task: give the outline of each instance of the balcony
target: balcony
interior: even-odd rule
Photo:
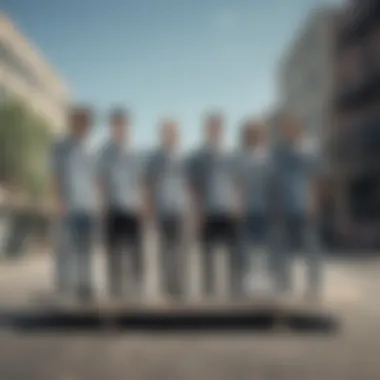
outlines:
[[[370,104],[380,98],[380,68],[376,59],[368,56],[363,66],[360,70],[363,74],[360,78],[353,83],[347,78],[346,81],[342,80],[342,83],[338,88],[335,98],[335,106],[338,111],[343,111],[361,107]]]
[[[366,35],[370,28],[370,27],[379,22],[380,16],[380,0],[360,0],[348,6],[348,7],[342,15],[340,24],[338,28],[339,29],[338,36],[339,43],[338,44],[340,48],[345,48],[343,47],[361,39]]]
[[[350,172],[367,173],[380,172],[380,114],[374,114],[364,119],[360,122],[346,127],[335,137],[334,141],[330,141],[330,150],[332,155],[332,159],[336,166],[343,168],[348,168]]]

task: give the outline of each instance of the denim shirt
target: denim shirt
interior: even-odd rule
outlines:
[[[99,175],[105,190],[104,194],[105,200],[109,207],[114,207],[125,211],[136,212],[141,208],[142,200],[142,190],[144,170],[144,162],[142,155],[115,142],[111,141],[102,150],[99,162]]]
[[[148,186],[152,188],[154,196],[154,207],[159,217],[176,216],[182,216],[188,207],[188,202],[187,189],[188,185],[187,181],[186,162],[184,158],[180,153],[163,151],[163,149],[159,149],[151,155],[148,161],[146,175]]]

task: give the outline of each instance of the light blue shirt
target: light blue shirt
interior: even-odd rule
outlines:
[[[225,152],[215,150],[205,147],[197,152],[191,159],[189,164],[191,181],[198,193],[202,204],[203,210],[206,214],[221,214],[230,213],[235,207],[237,203],[237,177],[235,157]]]
[[[52,169],[54,174],[58,180],[61,194],[69,212],[95,212],[97,204],[96,170],[97,164],[97,157],[93,148],[85,141],[81,141],[68,137],[61,141],[57,142],[53,148],[52,157]]]
[[[299,146],[282,146],[277,148],[275,153],[273,162],[274,168],[273,174],[276,178],[274,185],[278,187],[277,193],[281,198],[281,203],[283,204],[285,212],[292,214],[292,213],[306,215],[308,211],[311,182],[321,170],[320,158],[316,152],[306,146],[299,144]]]
[[[104,190],[104,194],[105,200],[109,207],[114,207],[125,211],[136,212],[140,210],[142,203],[142,188],[144,176],[144,161],[141,155],[111,140],[103,149],[100,156],[99,165],[99,174]]]
[[[261,148],[257,148],[251,151],[247,150],[240,153],[238,160],[238,169],[240,180],[239,180],[243,196],[243,205],[247,214],[265,214],[268,212],[270,199],[271,173],[271,159],[269,150]]]
[[[147,178],[148,186],[152,188],[154,196],[154,206],[159,217],[174,216],[182,216],[187,209],[188,205],[186,166],[184,157],[181,154],[173,152],[167,152],[161,149],[152,154],[148,161],[147,170]]]

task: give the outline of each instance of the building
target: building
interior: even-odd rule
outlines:
[[[349,226],[349,233],[353,233],[362,243],[380,245],[380,90],[380,2],[376,0],[351,0],[346,6],[340,17],[339,28],[336,50],[336,76],[333,122],[333,138],[329,149],[337,182],[336,186],[337,212],[338,221],[341,226]]]
[[[323,149],[328,135],[331,116],[331,99],[333,95],[334,83],[334,56],[336,33],[336,21],[337,13],[335,8],[321,8],[311,12],[305,22],[297,32],[290,47],[286,51],[280,62],[279,73],[279,85],[280,101],[288,112],[293,113],[303,120],[307,128],[307,135]]]
[[[15,98],[23,101],[45,119],[53,128],[53,133],[61,133],[64,127],[66,110],[70,99],[70,94],[68,89],[63,81],[53,70],[38,51],[17,28],[6,15],[0,13],[0,99]]]

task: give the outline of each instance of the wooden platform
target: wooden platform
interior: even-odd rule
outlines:
[[[39,317],[46,320],[67,323],[83,325],[87,323],[92,324],[99,323],[107,325],[116,324],[122,325],[132,328],[154,329],[156,330],[202,328],[206,329],[225,328],[269,328],[283,326],[293,328],[317,328],[330,330],[336,328],[339,323],[339,318],[337,313],[320,305],[295,301],[251,300],[245,300],[240,302],[224,301],[201,301],[171,302],[162,300],[161,302],[150,303],[119,301],[118,302],[106,300],[83,303],[73,300],[66,301],[51,299],[38,303],[34,309]]]

